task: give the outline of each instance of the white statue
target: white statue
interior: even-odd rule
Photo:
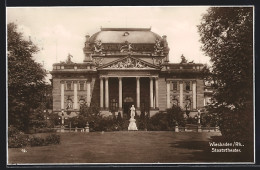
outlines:
[[[131,108],[130,107],[131,113],[131,117],[129,121],[130,121],[130,123],[128,127],[128,130],[138,130],[135,122],[137,120],[134,119],[135,113],[135,108],[133,104]]]
[[[131,118],[134,118],[135,114],[135,108],[133,104],[131,108],[130,107],[131,113]]]

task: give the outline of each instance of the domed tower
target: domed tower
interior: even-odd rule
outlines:
[[[146,61],[152,64],[159,65],[169,62],[168,56],[169,50],[167,41],[165,36],[162,37],[155,33],[151,31],[151,28],[101,28],[101,31],[98,32],[91,36],[87,35],[86,38],[85,46],[83,49],[85,56],[84,62],[94,62],[98,66],[105,64],[111,61],[110,57],[111,58],[121,58],[127,56],[133,56],[138,58],[142,58]]]

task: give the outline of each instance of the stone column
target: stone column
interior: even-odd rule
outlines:
[[[156,77],[155,80],[155,102],[156,100],[155,106],[157,110],[159,107],[159,102],[158,89],[158,77]]]
[[[180,86],[180,106],[183,110],[183,81],[181,81],[179,82]]]
[[[117,78],[119,79],[119,111],[122,111],[122,77]]]
[[[100,77],[100,108],[103,109],[103,100],[104,102],[103,97],[103,79],[104,78]]]
[[[64,109],[64,81],[61,81],[61,110]]]
[[[167,87],[166,91],[168,92],[166,92],[167,98],[167,108],[170,108],[171,107],[170,100],[170,81],[167,81]]]
[[[153,77],[150,77],[150,108],[154,108],[153,95]]]
[[[105,109],[108,110],[109,108],[109,90],[108,79],[110,78],[106,77],[105,80]]]
[[[86,84],[87,88],[87,105],[90,106],[91,98],[91,93],[90,84],[90,80],[87,80]]]
[[[193,98],[192,96],[193,100],[193,109],[194,109],[198,108],[195,106],[197,106],[196,99],[196,94],[197,96],[196,91],[196,81],[192,81],[192,92]]]
[[[74,109],[78,109],[78,103],[77,90],[78,82],[77,81],[73,81],[74,87]]]
[[[136,98],[137,104],[137,109],[140,109],[140,77],[136,77],[136,94],[137,100]]]

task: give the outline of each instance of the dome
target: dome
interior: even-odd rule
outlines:
[[[130,43],[137,43],[150,44],[154,44],[156,40],[157,39],[161,40],[163,38],[157,34],[151,31],[151,28],[101,28],[101,31],[98,32],[91,36],[89,40],[90,43],[93,43],[98,40],[101,40],[102,43],[124,43],[127,41]]]

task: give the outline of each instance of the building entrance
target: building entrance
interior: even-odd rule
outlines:
[[[123,108],[123,115],[128,118],[130,118],[130,109],[133,104],[134,106],[134,101],[132,97],[127,97],[124,99]]]

